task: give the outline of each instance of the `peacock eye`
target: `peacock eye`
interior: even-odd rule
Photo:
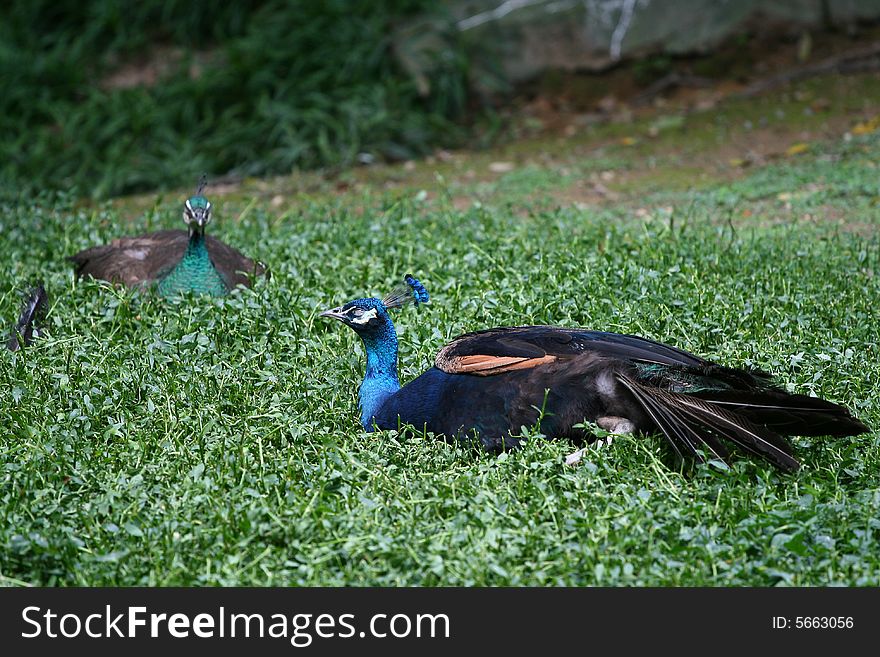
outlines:
[[[376,308],[362,309],[354,306],[351,310],[347,311],[349,321],[353,324],[361,326],[365,326],[371,324],[377,320],[378,314]]]

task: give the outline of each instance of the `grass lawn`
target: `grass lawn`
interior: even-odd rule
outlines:
[[[459,332],[506,324],[549,323],[640,334],[728,364],[767,368],[788,386],[847,405],[872,428],[880,427],[880,279],[879,136],[863,129],[824,136],[756,167],[667,185],[674,162],[641,173],[650,139],[607,146],[603,152],[492,169],[500,175],[470,178],[422,164],[393,189],[358,180],[339,193],[286,194],[287,180],[260,182],[213,196],[216,220],[208,230],[271,266],[272,278],[223,299],[185,298],[173,303],[74,279],[64,257],[85,246],[159,227],[179,227],[184,193],[88,206],[66,197],[6,202],[0,209],[0,314],[10,326],[20,301],[15,290],[39,275],[52,298],[47,337],[21,353],[0,353],[0,582],[16,585],[880,585],[880,439],[877,430],[859,437],[792,439],[804,467],[790,476],[740,454],[727,469],[715,465],[679,468],[662,438],[622,438],[590,452],[578,469],[562,464],[573,444],[534,437],[523,449],[495,457],[435,440],[361,431],[355,405],[364,356],[356,334],[316,314],[365,293],[380,295],[412,271],[431,291],[431,304],[397,313],[403,383],[429,367],[438,348]],[[614,202],[582,202],[572,196],[577,184],[594,173],[616,194]],[[688,118],[676,143],[692,143]],[[703,114],[691,127],[718,127]]]

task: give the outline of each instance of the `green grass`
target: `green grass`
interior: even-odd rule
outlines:
[[[433,295],[430,305],[397,314],[403,382],[430,366],[435,351],[458,332],[504,324],[549,323],[642,334],[729,364],[765,368],[794,389],[846,404],[871,427],[880,427],[880,355],[877,344],[880,262],[876,170],[880,141],[874,135],[817,146],[809,153],[756,171],[742,179],[679,192],[654,192],[636,200],[651,213],[639,219],[626,209],[551,207],[553,188],[535,169],[497,182],[502,191],[521,185],[548,198],[454,208],[444,190],[424,202],[412,191],[305,197],[283,213],[246,196],[214,197],[216,235],[270,264],[272,278],[220,300],[195,297],[172,303],[74,279],[63,258],[76,250],[125,233],[178,225],[181,195],[163,199],[130,223],[119,209],[83,207],[68,196],[7,203],[0,209],[0,314],[11,322],[18,308],[15,288],[40,275],[53,298],[47,337],[19,354],[0,353],[0,582],[51,585],[593,585],[880,585],[880,439],[877,431],[853,438],[794,438],[802,470],[785,475],[742,454],[726,470],[715,465],[678,468],[662,438],[619,437],[612,446],[590,451],[579,469],[563,466],[571,443],[533,438],[520,450],[494,457],[435,440],[361,431],[355,403],[364,357],[354,332],[316,317],[318,311],[365,294],[382,294],[409,271],[419,276]]]

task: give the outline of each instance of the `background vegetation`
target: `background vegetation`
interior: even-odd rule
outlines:
[[[448,118],[463,110],[462,73],[453,60],[431,100],[420,100],[410,79],[398,71],[390,54],[389,31],[397,19],[434,4],[425,0],[380,0],[373,2],[278,0],[242,2],[151,0],[134,3],[63,0],[12,0],[3,7],[0,37],[0,192],[77,188],[79,195],[98,197],[181,184],[205,171],[216,177],[229,174],[238,177],[288,172],[295,167],[350,165],[362,157],[409,158],[424,152],[431,145],[454,141],[455,128]]]

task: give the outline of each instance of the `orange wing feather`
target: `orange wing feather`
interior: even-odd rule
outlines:
[[[496,356],[478,354],[473,355],[453,357],[443,369],[449,373],[472,374],[483,376],[488,376],[516,370],[532,368],[539,365],[553,362],[557,360],[556,356],[551,355],[535,358]]]

